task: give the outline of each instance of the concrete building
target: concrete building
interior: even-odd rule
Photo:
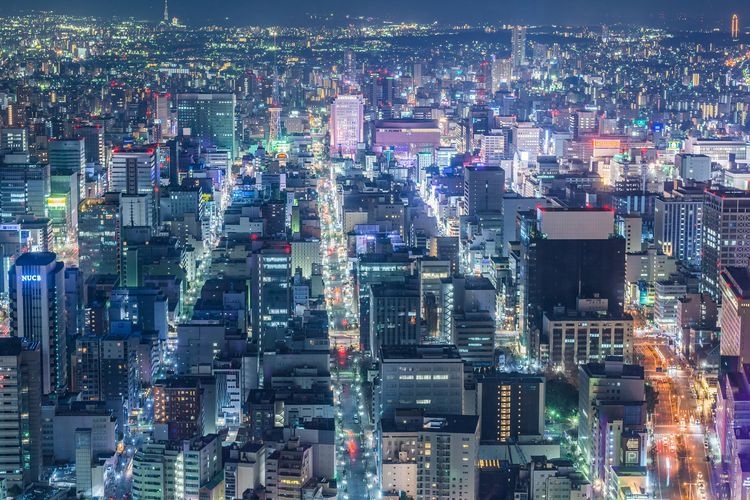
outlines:
[[[704,182],[711,179],[711,158],[704,154],[698,154],[680,153],[675,156],[675,167],[683,180],[691,180],[699,182]]]
[[[416,500],[463,498],[477,498],[478,488],[478,469],[476,465],[479,449],[479,416],[428,414],[419,411],[397,413],[396,418],[381,420],[380,445],[380,469],[381,487],[384,494],[404,494]]]
[[[489,367],[494,366],[495,342],[495,334],[496,326],[494,316],[494,311],[464,311],[454,313],[452,320],[452,329],[451,342],[455,344],[462,359],[476,367]]]
[[[657,246],[664,254],[693,267],[700,266],[701,262],[703,227],[703,215],[704,189],[703,185],[691,187],[681,187],[659,197],[654,201],[654,240]]]
[[[265,485],[266,475],[266,470],[265,466],[267,450],[265,445],[260,443],[247,443],[241,446],[235,444],[228,448],[228,457],[224,462],[224,478],[225,496],[227,500],[240,500],[248,490],[252,491]]]
[[[381,350],[380,379],[381,379],[380,411],[384,417],[391,417],[397,408],[420,408],[426,411],[458,415],[463,413],[464,385],[464,365],[456,347],[451,345],[417,345],[413,346],[384,346]]]
[[[750,363],[750,273],[746,267],[727,267],[720,273],[720,286],[722,301],[720,322],[721,326],[720,352],[721,356],[738,357],[740,364]]]
[[[382,346],[401,345],[414,345],[419,343],[420,338],[421,315],[419,290],[415,287],[411,288],[389,283],[375,284],[370,286],[370,345],[371,351],[375,357]]]
[[[299,443],[299,439],[295,438],[288,441],[285,446],[271,453],[266,460],[266,470],[265,485],[268,499],[293,498],[300,498],[302,488],[312,476],[312,448]]]
[[[352,157],[356,154],[359,144],[364,142],[364,98],[360,95],[340,95],[331,104],[330,127],[330,149],[332,157],[340,154],[344,157]]]
[[[544,435],[545,401],[545,377],[541,375],[527,374],[515,372],[498,372],[479,377],[477,383],[478,414],[481,420],[481,442],[491,444],[528,441],[541,439]]]

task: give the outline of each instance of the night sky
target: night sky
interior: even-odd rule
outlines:
[[[500,21],[546,24],[556,23],[583,24],[634,22],[652,25],[676,27],[718,27],[729,30],[729,18],[732,12],[739,13],[742,26],[750,26],[750,4],[736,0],[534,0],[530,1],[476,0],[201,0],[170,0],[170,14],[192,24],[218,23],[236,25],[259,25],[277,23],[301,25],[311,23],[309,14],[336,13],[338,21],[343,21],[345,15],[360,16],[374,16],[380,19],[453,22]],[[161,19],[163,0],[130,0],[125,2],[101,0],[0,0],[0,14],[22,12],[35,9],[56,10],[77,15],[116,16],[131,16],[141,19]]]

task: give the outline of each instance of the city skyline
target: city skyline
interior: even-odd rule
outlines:
[[[742,32],[748,24],[744,19],[750,19],[750,8],[729,0],[714,1],[708,9],[706,2],[668,0],[655,3],[644,0],[605,6],[597,0],[578,0],[562,3],[551,0],[538,0],[533,3],[510,1],[495,4],[471,0],[462,3],[462,9],[457,10],[450,0],[411,0],[404,2],[385,0],[377,3],[340,0],[325,0],[311,4],[302,0],[281,0],[269,8],[249,2],[230,0],[218,0],[208,13],[205,8],[205,3],[198,0],[185,0],[169,4],[169,15],[193,25],[219,24],[232,26],[277,25],[306,26],[310,25],[355,23],[363,17],[398,22],[402,21],[437,22],[451,24],[467,22],[483,24],[502,23],[522,23],[534,25],[564,24],[574,26],[629,22],[673,28],[730,28],[731,16],[736,13],[739,17],[739,28]],[[159,21],[163,19],[164,5],[162,1],[136,0],[127,4],[111,4],[87,0],[72,0],[66,3],[65,13],[70,15],[148,19]],[[7,0],[4,12],[11,15],[43,10],[61,13],[56,0]]]

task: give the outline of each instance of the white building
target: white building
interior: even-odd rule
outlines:
[[[159,175],[156,162],[156,149],[152,147],[134,147],[126,149],[117,148],[112,152],[111,165],[109,171],[109,191],[133,194],[151,194],[154,190],[154,186],[158,183]]]
[[[339,95],[331,105],[330,126],[330,150],[332,156],[336,156],[340,152],[343,157],[353,157],[357,151],[358,145],[364,141],[364,98],[360,95]]]
[[[380,467],[381,486],[384,493],[402,493],[417,500],[465,498],[477,498],[478,484],[479,417],[456,415],[424,415],[420,412],[404,412],[391,419],[381,420]]]

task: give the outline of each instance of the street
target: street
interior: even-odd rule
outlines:
[[[671,498],[697,499],[718,498],[715,478],[711,464],[708,460],[710,446],[709,437],[712,424],[710,411],[706,412],[704,403],[698,401],[694,387],[695,383],[689,371],[675,354],[665,339],[650,337],[636,338],[635,347],[644,367],[646,380],[658,391],[658,402],[653,414],[653,439],[652,444],[655,448],[655,468],[656,476],[652,481],[655,498]]]

